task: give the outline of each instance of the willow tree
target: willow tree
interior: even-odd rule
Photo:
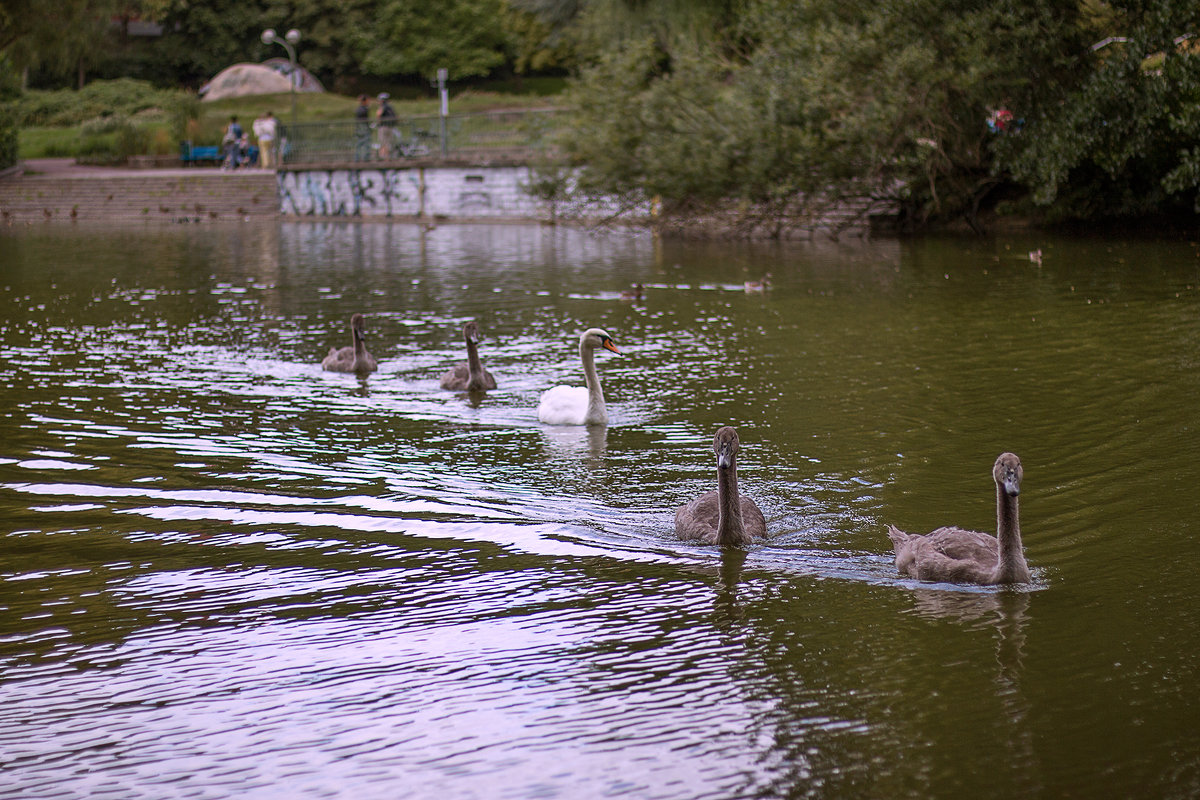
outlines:
[[[18,71],[41,67],[54,71],[74,71],[79,87],[84,83],[88,64],[101,59],[112,49],[118,31],[112,22],[133,13],[153,16],[161,11],[161,0],[58,0],[50,4],[39,0],[6,0],[0,7],[0,51]]]

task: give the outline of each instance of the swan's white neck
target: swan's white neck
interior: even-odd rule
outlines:
[[[999,483],[997,489],[997,522],[998,560],[993,579],[993,583],[1022,583],[1030,581],[1031,575],[1024,555],[1019,525],[1018,496],[1010,496]]]
[[[466,341],[467,349],[467,358],[469,378],[468,377],[467,389],[482,389],[484,384],[483,369],[479,356],[477,345],[471,337],[467,337]]]
[[[601,385],[596,370],[594,358],[594,349],[581,342],[580,347],[580,356],[584,371],[586,384],[588,391],[588,404],[584,422],[588,424],[607,424],[607,413]]]
[[[749,538],[746,534],[743,521],[736,471],[736,462],[731,455],[729,468],[718,467],[718,521],[716,539],[718,545],[740,545],[746,543]]]

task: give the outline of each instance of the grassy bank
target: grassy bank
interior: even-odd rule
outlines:
[[[259,95],[204,102],[187,93],[149,90],[142,83],[121,81],[79,92],[31,92],[23,104],[29,117],[19,136],[19,157],[23,159],[53,157],[121,157],[129,155],[167,155],[178,152],[180,139],[189,139],[196,145],[218,145],[230,117],[236,114],[245,127],[268,109],[286,124],[292,117],[292,94]],[[564,82],[558,79],[532,79],[522,82],[523,91],[513,91],[502,85],[451,92],[450,113],[552,106]],[[296,121],[309,122],[353,119],[357,97],[328,93],[296,93]],[[402,88],[393,93],[392,103],[400,117],[437,114],[441,103],[436,97]]]

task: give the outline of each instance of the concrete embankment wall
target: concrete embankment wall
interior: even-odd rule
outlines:
[[[169,171],[137,170],[119,174],[108,172],[100,174],[36,174],[14,175],[0,181],[0,219],[9,223],[40,221],[143,219],[171,221],[224,220],[239,218],[277,216],[279,212],[276,175],[268,172],[234,172],[173,170]]]
[[[425,165],[331,165],[287,168],[279,172],[248,170],[225,172],[215,169],[94,170],[86,167],[0,177],[0,218],[9,224],[47,221],[139,219],[184,222],[272,217],[471,221],[645,220],[653,214],[650,204],[620,209],[614,202],[545,200],[530,192],[540,177],[534,168],[522,165],[429,164]],[[862,201],[808,209],[801,207],[748,235],[804,236],[819,232],[866,233],[876,204]],[[735,213],[704,220],[675,221],[684,233],[711,232],[744,235],[744,216]]]
[[[536,170],[527,166],[438,166],[361,168],[345,167],[290,169],[279,174],[280,212],[286,216],[386,218],[392,217],[491,220],[549,221],[565,217],[592,218],[611,216],[618,211],[611,203],[546,201],[537,197],[529,190],[537,180]],[[649,215],[649,206],[632,211],[632,217]]]
[[[211,169],[106,170],[78,167],[42,173],[13,174],[0,180],[0,217],[9,223],[47,220],[160,219],[164,221],[195,221],[265,216],[533,221],[610,216],[617,210],[608,204],[550,202],[536,198],[528,189],[537,176],[528,166],[435,166],[357,168],[337,166],[288,169],[278,173],[252,170],[229,172]]]
[[[536,169],[525,166],[436,166],[400,168],[343,167],[292,169],[281,172],[279,180],[280,210],[285,216],[310,217],[387,218],[542,221],[620,219],[628,221],[646,220],[653,215],[650,202],[624,209],[613,202],[590,200],[544,200],[530,191],[540,179]],[[784,238],[805,237],[817,233],[860,235],[869,232],[873,220],[893,209],[865,198],[835,203],[800,203],[783,218],[764,221],[747,233],[745,215],[733,210],[704,219],[674,220],[669,227],[683,234],[707,233],[726,236],[751,235],[778,235]]]

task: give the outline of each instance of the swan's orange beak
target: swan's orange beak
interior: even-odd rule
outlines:
[[[605,338],[603,341],[602,346],[606,349],[617,354],[621,354],[611,339]]]

